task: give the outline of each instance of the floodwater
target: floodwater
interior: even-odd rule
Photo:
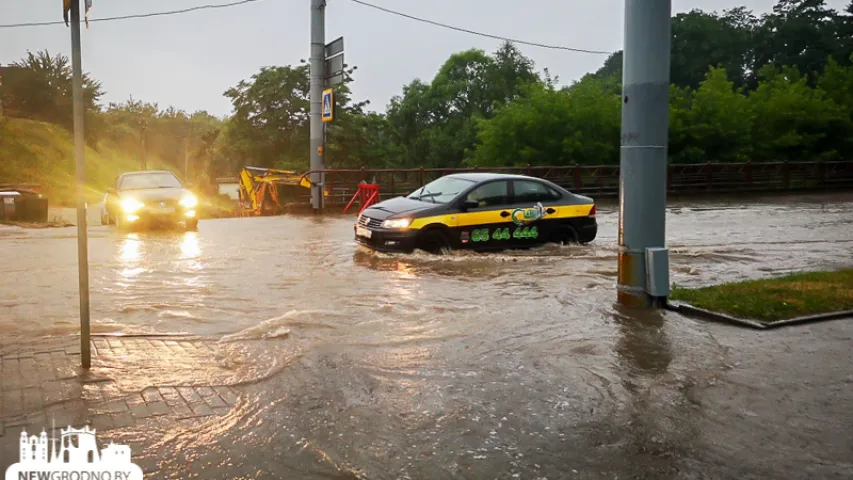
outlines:
[[[101,225],[90,229],[91,303],[93,333],[192,334],[222,342],[248,341],[261,350],[276,346],[275,370],[256,363],[233,362],[242,379],[259,379],[247,389],[250,400],[220,424],[173,440],[141,461],[154,478],[393,478],[852,478],[853,467],[853,324],[843,321],[769,332],[756,332],[692,320],[670,312],[636,313],[615,308],[617,217],[616,207],[599,207],[600,236],[592,244],[496,254],[455,253],[449,256],[376,254],[354,245],[351,217],[280,217],[202,220],[197,233],[156,232],[121,235]],[[672,281],[687,286],[762,277],[802,270],[853,266],[853,197],[789,197],[759,202],[671,203],[666,217]],[[78,330],[76,229],[25,230],[0,227],[0,345],[36,343],[47,336],[72,335]],[[203,383],[206,373],[201,367],[193,375]],[[165,458],[177,448],[183,460]],[[144,368],[127,374],[145,378]]]

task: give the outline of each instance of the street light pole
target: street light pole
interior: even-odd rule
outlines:
[[[72,64],[73,125],[77,181],[77,221],[78,243],[79,297],[81,332],[81,352],[83,368],[88,370],[91,366],[90,331],[89,279],[88,264],[87,209],[85,194],[86,177],[85,172],[84,113],[82,79],[81,30],[80,0],[72,0],[71,8]]]
[[[669,94],[670,83],[671,13],[671,0],[625,0],[625,28],[623,62],[623,79],[620,174],[619,252],[618,271],[618,302],[623,305],[643,308],[650,307],[668,294],[668,262],[665,248],[665,229]]]
[[[325,82],[325,12],[326,0],[311,0],[311,26],[310,35],[311,39],[310,74],[310,171],[323,170],[324,138],[324,128],[321,114],[322,110],[322,99]],[[322,208],[323,196],[322,175],[318,173],[312,173],[310,178],[313,210],[317,212]]]

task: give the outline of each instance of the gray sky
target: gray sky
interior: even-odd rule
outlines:
[[[190,111],[205,109],[218,116],[231,113],[231,105],[221,93],[241,80],[249,77],[262,66],[296,64],[309,54],[309,0],[264,0],[257,3],[225,9],[206,10],[173,16],[91,23],[90,31],[83,30],[83,68],[102,82],[106,94],[102,102],[123,101],[130,97]],[[450,30],[381,12],[346,0],[328,0],[326,15],[326,42],[344,35],[347,64],[358,66],[352,86],[356,100],[369,99],[371,110],[384,111],[389,99],[414,78],[430,80],[451,53],[475,47],[492,53],[501,42]],[[394,0],[366,0],[371,3],[419,17],[477,31],[534,42],[594,50],[613,51],[622,49],[624,1],[614,0]],[[43,50],[70,55],[70,30],[63,25],[27,28],[0,29],[0,64],[13,63],[26,55],[26,50]],[[535,61],[539,70],[546,67],[565,84],[600,66],[607,56],[545,49],[520,45],[520,50]],[[207,4],[227,3],[231,0],[94,0],[91,18],[165,11]],[[0,0],[0,24],[62,20],[62,0]],[[743,4],[758,14],[771,10],[774,0],[673,0],[673,14],[696,8],[719,11]],[[829,0],[830,8],[842,9],[847,0]]]

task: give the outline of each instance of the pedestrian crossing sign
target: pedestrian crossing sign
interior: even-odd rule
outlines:
[[[322,100],[322,122],[331,122],[334,117],[334,104],[333,89],[328,89],[323,91]]]

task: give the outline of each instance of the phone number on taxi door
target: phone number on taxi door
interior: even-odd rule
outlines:
[[[471,240],[474,242],[486,242],[492,240],[509,240],[510,238],[521,239],[534,239],[538,238],[538,232],[537,227],[520,227],[515,229],[511,235],[508,227],[495,229],[490,235],[489,229],[476,229],[471,232]]]

